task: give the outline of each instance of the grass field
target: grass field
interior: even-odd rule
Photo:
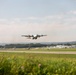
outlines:
[[[5,52],[0,52],[0,75],[76,75],[76,54],[72,55],[74,54],[47,54],[31,53],[16,53],[10,52],[12,53],[8,52],[7,53]],[[21,50],[23,50],[22,48]],[[32,51],[34,51],[33,49]],[[19,50],[20,52],[20,49]]]
[[[31,49],[25,48],[8,48],[2,49],[1,47],[0,51],[7,51],[5,50],[14,51],[12,50],[17,51],[29,51],[27,50],[32,51],[76,51],[76,48],[50,48],[52,49],[48,48],[29,48]]]

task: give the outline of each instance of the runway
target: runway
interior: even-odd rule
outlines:
[[[3,50],[0,50],[0,52],[5,52],[18,53],[36,53],[49,54],[76,54],[76,52],[72,51],[51,51],[53,52],[47,51],[13,51],[5,50],[7,51]]]

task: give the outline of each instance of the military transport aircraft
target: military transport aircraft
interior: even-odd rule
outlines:
[[[40,37],[47,36],[45,35],[40,35],[36,34],[38,35],[22,35],[22,37],[27,37],[29,39],[36,39]]]

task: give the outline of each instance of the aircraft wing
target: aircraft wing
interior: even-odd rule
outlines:
[[[39,37],[48,36],[46,35],[36,35]]]
[[[33,35],[22,35],[22,37],[33,37]]]

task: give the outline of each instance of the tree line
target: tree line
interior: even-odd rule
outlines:
[[[47,44],[35,43],[36,44],[32,43],[28,43],[30,44],[6,44],[3,46],[4,45],[0,45],[0,48],[24,48],[33,47],[31,48],[40,47],[45,47],[49,46],[47,47],[51,46],[64,45],[71,46],[72,45],[76,45],[76,44],[67,43],[63,44],[65,43],[55,43]]]

